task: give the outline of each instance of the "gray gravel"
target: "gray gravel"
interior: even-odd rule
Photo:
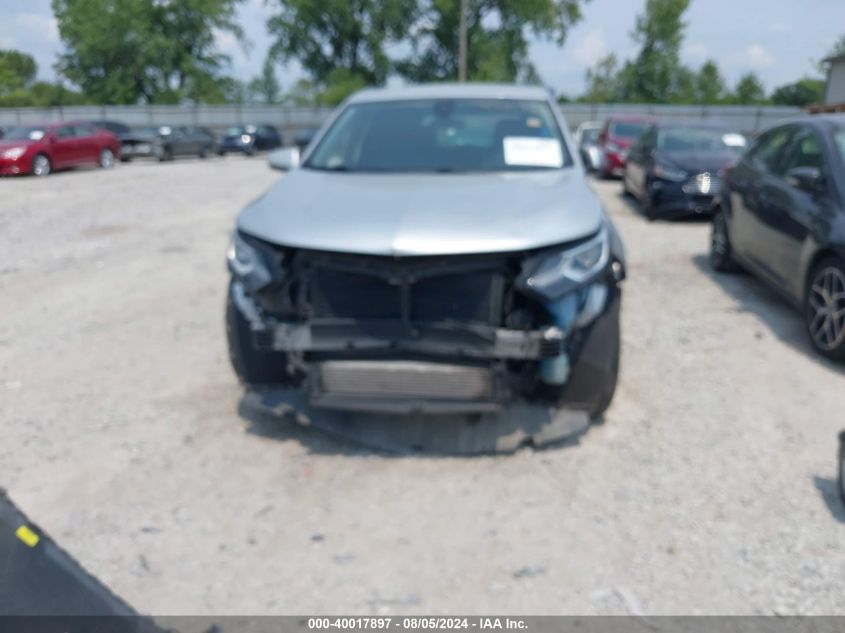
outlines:
[[[344,444],[305,429],[251,424],[237,414],[241,392],[226,362],[222,322],[226,277],[223,260],[233,216],[277,177],[262,159],[232,159],[123,165],[109,172],[87,170],[36,179],[0,180],[0,486],[92,572],[143,612],[175,614],[278,613],[635,613],[662,614],[845,613],[845,512],[835,495],[835,435],[843,421],[843,370],[811,354],[798,316],[749,276],[715,276],[706,267],[708,226],[701,222],[648,223],[619,196],[619,183],[595,183],[627,243],[630,265],[625,297],[623,366],[619,391],[603,425],[592,428],[577,445],[479,458],[389,457]]]

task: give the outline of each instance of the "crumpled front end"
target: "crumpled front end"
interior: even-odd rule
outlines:
[[[427,257],[395,257],[334,253],[279,247],[238,232],[228,258],[232,275],[231,300],[250,327],[255,348],[277,353],[291,381],[305,391],[312,407],[388,413],[448,414],[493,412],[516,402],[546,402],[596,413],[612,392],[618,360],[619,283],[624,275],[621,247],[609,224],[597,236],[558,248],[529,252]]]

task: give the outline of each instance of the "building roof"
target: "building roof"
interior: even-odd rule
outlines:
[[[370,88],[359,91],[350,97],[349,103],[357,103],[401,100],[451,98],[456,99],[469,98],[492,99],[545,100],[549,99],[549,94],[544,88],[535,86],[521,86],[509,84],[469,83],[462,84],[453,83],[434,83],[419,85],[383,88]]]

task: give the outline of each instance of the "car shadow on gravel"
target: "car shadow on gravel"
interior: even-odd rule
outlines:
[[[770,332],[783,342],[832,371],[845,377],[845,366],[826,359],[815,351],[807,338],[801,314],[790,305],[773,290],[753,276],[742,271],[735,273],[718,273],[710,267],[709,258],[705,253],[693,256],[692,260],[702,273],[729,295],[740,307],[736,310],[753,313],[765,323]],[[758,332],[755,337],[762,338],[762,333]]]
[[[295,390],[260,389],[244,392],[238,403],[238,414],[247,423],[247,433],[277,441],[297,441],[313,453],[353,456],[366,456],[442,458],[513,454],[526,447],[538,451],[559,449],[579,444],[581,438],[592,426],[603,423],[603,417],[591,422],[584,417],[559,410],[544,414],[541,408],[526,407],[499,419],[485,419],[479,416],[438,416],[421,419],[413,416],[368,414],[354,414],[313,409],[304,401],[304,395]]]
[[[838,483],[836,480],[818,476],[813,476],[813,482],[818,492],[820,493],[825,504],[835,519],[841,523],[845,523],[845,506],[839,494]]]

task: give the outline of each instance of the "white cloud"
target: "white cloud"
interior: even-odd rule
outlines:
[[[27,12],[23,12],[16,15],[13,21],[16,29],[24,31],[24,35],[29,34],[50,42],[57,42],[59,39],[59,34],[57,21],[53,16]]]
[[[608,48],[602,27],[596,27],[585,34],[575,45],[573,51],[574,58],[581,64],[585,66],[592,66],[608,52]]]
[[[767,49],[759,44],[755,43],[748,46],[746,50],[746,56],[750,66],[757,69],[770,67],[774,65],[774,59]]]

